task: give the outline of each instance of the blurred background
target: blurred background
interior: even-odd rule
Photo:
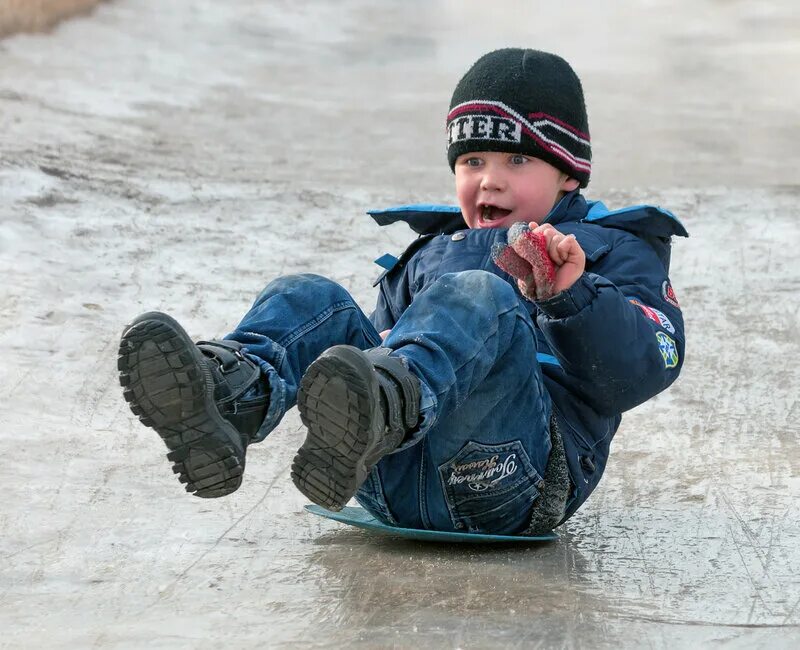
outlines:
[[[0,0],[0,36],[7,36],[16,32],[27,31],[31,32],[45,30],[55,25],[60,21],[85,12],[104,0]]]

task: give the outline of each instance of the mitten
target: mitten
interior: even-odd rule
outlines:
[[[491,254],[493,261],[498,267],[518,280],[520,289],[525,297],[530,300],[546,300],[554,295],[555,275],[555,267],[547,251],[547,244],[544,236],[531,230],[527,223],[516,223],[509,229],[507,237],[508,244],[494,244]]]

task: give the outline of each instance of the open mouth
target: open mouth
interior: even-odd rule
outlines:
[[[480,224],[488,226],[499,224],[503,219],[511,214],[512,210],[505,209],[497,206],[484,204],[485,205],[480,206]]]

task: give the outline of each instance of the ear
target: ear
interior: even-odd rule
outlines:
[[[571,192],[579,187],[579,181],[576,179],[570,177],[565,174],[562,181],[561,186],[561,190],[567,192]]]

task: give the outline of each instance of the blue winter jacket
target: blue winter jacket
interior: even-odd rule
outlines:
[[[642,403],[669,386],[678,377],[684,358],[685,337],[682,315],[668,277],[672,235],[687,236],[686,230],[670,212],[648,205],[610,211],[600,202],[587,202],[577,189],[564,197],[544,220],[566,234],[574,234],[586,255],[586,271],[571,288],[546,301],[531,302],[519,295],[536,325],[538,358],[563,440],[573,490],[562,522],[569,518],[591,494],[604,472],[612,439],[620,423],[621,413]],[[378,304],[370,318],[378,331],[390,329],[413,300],[415,295],[443,274],[476,269],[489,271],[509,281],[516,288],[516,281],[493,264],[490,254],[493,243],[506,241],[507,229],[468,229],[458,208],[447,206],[408,206],[370,213],[380,226],[404,220],[419,236],[398,259],[386,254],[376,262],[387,269],[375,283],[380,285]]]

